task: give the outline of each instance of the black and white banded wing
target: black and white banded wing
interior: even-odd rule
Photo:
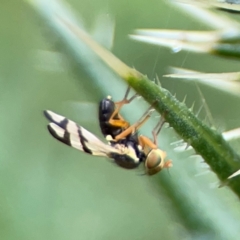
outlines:
[[[104,143],[100,140],[94,135],[76,123],[66,118],[51,111],[47,110],[43,113],[50,122],[48,125],[48,129],[52,136],[63,143],[79,150],[87,153],[92,155],[99,156],[111,157],[114,153],[123,155],[119,150],[108,145]]]

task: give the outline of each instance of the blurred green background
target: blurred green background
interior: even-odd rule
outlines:
[[[174,167],[153,177],[141,176],[142,171],[128,171],[117,167],[102,158],[95,158],[67,147],[56,141],[47,133],[46,126],[47,122],[42,115],[43,109],[49,109],[72,118],[100,137],[95,104],[102,98],[111,93],[116,101],[122,97],[126,88],[122,83],[107,78],[107,88],[93,81],[87,71],[86,66],[73,62],[61,43],[41,21],[37,14],[25,1],[1,1],[0,16],[0,188],[0,240],[16,239],[20,240],[77,239],[193,239],[239,239],[240,219],[239,201],[227,187],[218,189],[218,179],[209,171],[198,156],[192,156],[193,152],[181,153],[174,152],[174,147],[171,143],[180,139],[174,133],[172,129],[164,129],[160,136],[160,146],[168,153],[168,157],[173,160]],[[73,0],[66,2],[84,22],[87,29],[93,29],[99,16],[108,17],[115,20],[115,33],[113,53],[126,63],[153,79],[156,75],[161,76],[168,71],[167,66],[183,67],[206,72],[238,71],[240,62],[232,60],[183,52],[174,55],[170,50],[131,41],[127,36],[137,28],[191,29],[195,30],[208,29],[208,27],[194,21],[174,8],[160,1],[95,0],[81,1]],[[218,129],[222,131],[234,128],[239,126],[239,98],[205,87],[201,87]],[[186,94],[189,108],[195,100],[196,112],[201,105],[201,99],[195,85],[160,78],[162,85],[170,91],[177,94],[177,98],[181,100]],[[143,113],[142,108],[128,106],[128,114],[124,116],[131,121]],[[149,135],[153,126],[150,122],[143,130]],[[206,113],[202,112],[199,117],[205,118]],[[85,104],[84,108],[80,105],[75,102],[81,102]],[[133,106],[142,105],[141,100]],[[91,65],[92,70],[98,66]],[[236,150],[240,144],[235,143]],[[101,76],[102,72],[95,72]]]

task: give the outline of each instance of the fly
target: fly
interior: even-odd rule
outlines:
[[[152,107],[149,108],[137,122],[131,125],[121,116],[119,112],[123,105],[130,103],[137,95],[136,94],[128,100],[127,97],[131,88],[128,88],[123,100],[119,102],[113,102],[110,97],[105,98],[99,102],[99,123],[102,133],[108,142],[110,144],[106,144],[99,139],[94,135],[76,123],[66,118],[51,111],[47,110],[44,111],[45,116],[50,122],[48,125],[48,130],[53,137],[67,145],[92,155],[98,156],[102,156],[113,159],[116,164],[125,169],[133,169],[138,167],[143,162],[145,166],[146,174],[152,175],[160,171],[164,168],[168,168],[172,166],[171,160],[165,162],[166,153],[157,147],[157,136],[160,131],[164,121],[160,121],[152,131],[153,137],[153,141],[142,135],[138,135],[138,130],[150,117],[152,111]]]

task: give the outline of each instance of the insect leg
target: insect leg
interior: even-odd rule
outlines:
[[[147,137],[142,135],[140,135],[138,139],[139,139],[139,143],[142,148],[144,149],[145,146],[146,148],[146,146],[151,149],[156,149],[158,148],[156,144],[151,140]]]
[[[124,106],[123,105],[130,103],[133,100],[139,95],[136,94],[131,97],[132,98],[127,99],[128,96],[131,89],[129,85],[123,99],[120,101],[119,102],[115,102],[116,108],[112,114],[109,120],[109,123],[112,125],[117,127],[121,127],[125,128],[129,127],[129,123],[125,120],[124,119],[119,113],[120,109]],[[113,119],[117,116],[118,116],[117,119]]]
[[[128,96],[131,89],[129,85],[123,99],[121,101],[115,102],[115,105],[122,105],[130,103],[131,101],[135,99],[138,95],[137,93],[132,96],[131,98],[127,99]]]
[[[142,147],[143,151],[146,155],[147,156],[145,162],[146,171],[148,175],[152,175],[160,171],[164,168],[168,168],[172,167],[172,161],[170,160],[165,161],[166,153],[158,148],[157,141],[157,136],[159,133],[162,127],[165,122],[165,118],[161,118],[160,120],[154,128],[152,132],[154,141],[145,136],[141,135],[138,137],[139,145]]]
[[[115,137],[115,140],[123,139],[124,138],[130,134],[134,133],[135,132],[150,118],[151,114],[154,109],[153,109],[151,105],[147,110],[137,122],[130,126],[125,130],[121,133]]]
[[[152,132],[153,138],[154,140],[154,144],[157,145],[158,145],[157,141],[157,137],[159,133],[162,128],[162,127],[165,122],[165,120],[162,116],[160,120],[154,128]]]

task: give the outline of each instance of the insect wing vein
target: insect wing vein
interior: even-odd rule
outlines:
[[[51,121],[48,125],[48,129],[52,136],[58,140],[81,151],[94,155],[99,156],[103,156],[107,157],[111,156],[111,153],[115,153],[122,154],[121,151],[104,143],[100,140],[94,135],[85,129],[74,122],[66,118],[51,111],[44,111],[45,117]]]

